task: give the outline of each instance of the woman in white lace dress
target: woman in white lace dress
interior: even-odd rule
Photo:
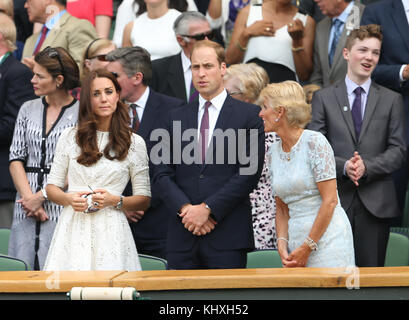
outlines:
[[[45,264],[44,270],[122,270],[135,271],[141,269],[137,251],[127,219],[123,210],[146,210],[150,201],[150,186],[148,170],[148,157],[143,139],[130,131],[127,107],[119,100],[120,86],[112,74],[102,69],[91,72],[83,81],[78,122],[78,126],[64,131],[59,139],[47,186],[47,192],[50,200],[64,206],[54,234]],[[131,178],[133,190],[133,196],[126,197],[120,196]],[[68,192],[63,191],[66,180],[68,180]],[[83,197],[88,195],[89,199]]]
[[[345,212],[340,205],[337,190],[335,160],[331,146],[321,133],[304,129],[311,117],[311,107],[305,101],[305,95],[301,86],[292,80],[268,85],[261,93],[261,108],[260,117],[264,118],[265,132],[275,131],[282,139],[271,145],[269,152],[270,169],[272,188],[275,192],[276,206],[276,218],[277,246],[284,267],[353,267],[355,263],[352,232],[350,224]]]

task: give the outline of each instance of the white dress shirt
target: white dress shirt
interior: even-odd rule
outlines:
[[[208,108],[209,118],[208,146],[209,146],[217,120],[226,98],[227,98],[227,92],[224,88],[221,93],[209,101],[213,104]],[[200,133],[200,128],[201,120],[203,116],[204,112],[204,105],[207,101],[199,94],[199,99],[198,122],[198,140]]]
[[[183,72],[184,74],[185,86],[187,101],[189,101],[190,95],[190,88],[192,79],[191,62],[190,60],[185,54],[182,49],[181,54],[181,56]]]
[[[142,95],[137,101],[133,102],[127,102],[129,105],[132,104],[132,103],[137,105],[137,106],[136,110],[138,115],[139,121],[140,122],[142,121],[144,110],[146,106],[147,101],[149,96],[149,93],[150,91],[148,86],[145,91]],[[131,108],[129,108],[129,113],[131,122],[132,124],[133,118],[133,114]]]

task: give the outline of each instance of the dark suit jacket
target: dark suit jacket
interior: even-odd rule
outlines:
[[[10,55],[0,66],[0,154],[0,200],[14,200],[16,192],[9,171],[9,148],[12,140],[15,123],[18,112],[22,104],[26,101],[37,98],[34,94],[33,87],[30,81],[32,77],[32,71],[17,60],[14,56]]]
[[[146,240],[166,240],[167,228],[168,212],[161,199],[153,183],[153,170],[154,166],[152,162],[150,162],[151,195],[152,195],[150,208],[146,211],[144,216],[139,222],[131,224],[134,237]],[[150,139],[151,133],[154,129],[160,128],[163,119],[167,117],[169,111],[176,107],[185,104],[181,100],[158,93],[150,88],[150,92],[140,125],[137,134],[141,136],[145,141],[147,150],[149,156],[151,151],[156,142]]]
[[[168,246],[169,251],[187,251],[191,249],[197,238],[185,228],[177,214],[182,205],[189,203],[195,205],[204,202],[211,208],[213,216],[218,223],[213,231],[201,237],[206,239],[213,248],[221,250],[243,249],[250,250],[254,248],[253,232],[249,194],[257,185],[263,165],[264,157],[264,142],[265,138],[263,123],[258,116],[259,107],[239,101],[227,96],[218,118],[215,129],[225,130],[230,129],[237,137],[239,128],[247,131],[246,142],[241,142],[241,147],[245,147],[248,155],[250,147],[258,147],[257,152],[253,152],[256,171],[251,175],[240,174],[240,168],[248,166],[240,163],[238,152],[230,150],[231,161],[227,162],[229,154],[226,141],[224,146],[213,138],[208,150],[213,150],[213,164],[185,163],[183,157],[179,164],[172,160],[175,153],[170,152],[171,164],[163,164],[155,167],[154,183],[157,187],[163,200],[167,204],[169,217]],[[181,139],[172,134],[172,123],[180,121],[182,134],[189,129],[196,134],[198,129],[198,102],[194,102],[172,111],[166,127],[170,134],[169,146],[174,139],[181,144],[182,151],[198,143],[194,141],[194,135],[186,139]],[[216,163],[216,155],[224,154],[224,160]],[[249,132],[252,128],[253,137],[252,146],[249,141]],[[172,145],[176,153],[178,147]],[[217,148],[221,149],[221,153],[216,152]],[[212,153],[208,151],[207,156]]]
[[[350,206],[355,192],[357,192],[365,206],[374,216],[381,218],[388,218],[400,216],[400,211],[397,204],[395,188],[391,174],[401,167],[406,156],[405,126],[403,104],[401,96],[393,91],[372,82],[368,96],[361,132],[359,139],[356,138],[352,116],[349,106],[345,81],[343,80],[330,87],[317,91],[314,95],[312,103],[312,120],[307,128],[318,131],[325,135],[333,148],[336,162],[338,188],[341,204],[346,211]],[[343,175],[344,163],[353,156],[354,151],[358,151],[366,165],[366,175],[360,179],[358,188],[354,185],[350,179]]]
[[[378,83],[402,94],[404,101],[407,124],[409,121],[409,80],[400,84],[399,75],[401,65],[409,63],[409,27],[408,22],[403,5],[401,0],[388,0],[386,1],[381,1],[368,5],[365,9],[361,21],[361,25],[374,24],[380,25],[383,35],[380,60],[377,67],[373,73],[372,78]],[[409,130],[407,133],[407,141],[409,144]]]
[[[181,99],[187,102],[187,98],[186,93],[184,76],[181,58],[181,52],[179,54],[159,59],[152,61],[152,77],[150,85],[155,91],[174,97]]]

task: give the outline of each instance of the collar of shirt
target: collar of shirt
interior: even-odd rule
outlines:
[[[190,93],[190,89],[192,80],[191,63],[190,59],[186,56],[183,50],[181,52],[181,60],[183,71],[185,83],[185,87],[186,95],[187,99],[189,99]]]
[[[211,137],[213,134],[214,129],[220,112],[227,97],[227,92],[224,88],[223,91],[218,95],[209,101],[213,104],[208,108],[209,114],[209,137]],[[200,127],[201,121],[204,111],[204,105],[207,100],[205,100],[199,93],[199,99],[198,122],[198,136],[200,133]],[[210,144],[210,139],[209,139],[208,143]]]
[[[49,30],[53,29],[57,24],[58,26],[58,21],[59,21],[63,14],[67,12],[67,10],[63,10],[49,19],[45,24],[45,25]]]
[[[146,87],[145,91],[144,92],[140,98],[136,101],[132,102],[128,102],[128,104],[132,104],[133,103],[137,105],[138,106],[136,109],[138,114],[139,120],[140,122],[142,119],[144,110],[146,106],[150,91],[149,87]],[[130,110],[130,114],[132,118],[132,113]]]
[[[364,89],[366,96],[368,93],[370,88],[371,82],[371,78],[368,78],[362,85],[358,85],[347,76],[346,75],[345,81],[347,89],[348,96],[351,95],[355,95],[353,91],[358,87],[360,86],[361,87]]]
[[[351,12],[354,5],[354,1],[351,1],[341,14],[337,17],[332,18],[332,21],[336,20],[334,19],[338,19],[340,20],[345,24],[347,20],[347,19]]]
[[[209,101],[213,104],[211,105],[216,108],[219,113],[221,109],[227,96],[227,92],[224,88],[223,90],[220,94],[216,96],[212,99]],[[207,100],[205,100],[199,93],[199,112],[204,112],[204,105]]]
[[[408,12],[409,10],[409,0],[402,0],[403,5],[405,12]]]
[[[185,55],[184,51],[182,49],[181,53],[181,57],[183,72],[185,73],[190,70],[191,66],[191,62],[189,58]]]
[[[359,85],[357,84],[353,81],[347,76],[346,76],[345,80],[350,108],[351,110],[352,108],[353,102],[355,98],[355,94],[354,91]],[[366,105],[367,99],[371,84],[371,78],[369,78],[359,87],[362,87],[364,91],[361,95],[362,116],[362,120],[363,119],[365,112]]]

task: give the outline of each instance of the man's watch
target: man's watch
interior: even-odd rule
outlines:
[[[48,200],[47,194],[45,189],[43,188],[42,187],[41,192],[45,200]]]
[[[117,204],[116,203],[115,209],[120,210],[122,208],[123,202],[123,197],[124,196],[120,195],[120,199]]]

